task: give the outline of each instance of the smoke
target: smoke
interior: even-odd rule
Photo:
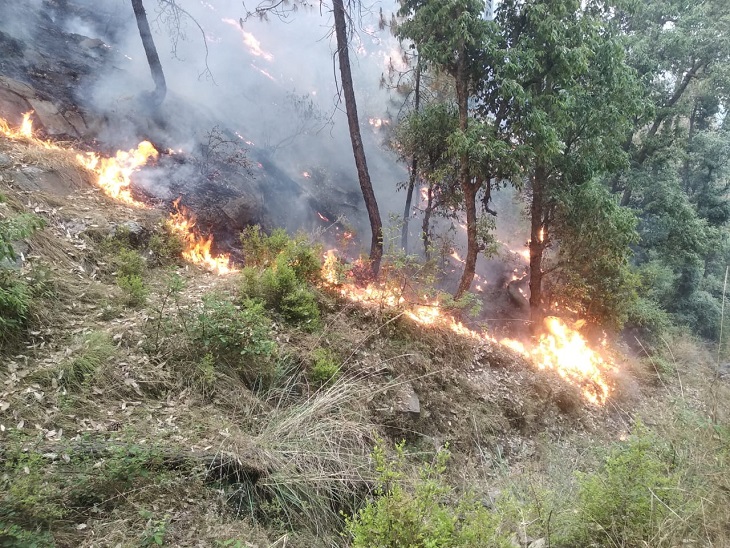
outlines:
[[[303,172],[320,171],[328,182],[350,195],[359,190],[345,113],[338,94],[339,69],[334,62],[335,44],[330,11],[301,7],[284,20],[271,15],[267,22],[254,17],[243,22],[244,12],[240,1],[224,0],[180,3],[189,14],[177,20],[155,0],[146,0],[146,7],[167,81],[168,95],[159,112],[151,112],[142,97],[154,86],[129,1],[118,2],[100,17],[114,33],[102,33],[99,25],[73,18],[66,22],[67,30],[108,40],[117,53],[105,74],[97,74],[83,85],[96,111],[104,113],[110,121],[98,136],[111,147],[130,147],[142,136],[171,148],[193,153],[215,126],[239,138],[254,164],[261,163],[301,184]],[[389,118],[390,93],[379,86],[381,74],[387,70],[389,56],[397,51],[397,42],[387,30],[378,30],[378,13],[361,10],[350,50],[360,121],[371,176],[384,220],[402,211],[403,198],[396,195],[397,183],[407,178],[406,170],[382,144],[383,130],[367,123],[368,118]],[[359,229],[362,242],[370,240],[363,206],[359,202],[362,218],[349,220]],[[279,204],[285,210],[302,209],[302,204]],[[98,3],[85,0],[90,10]]]

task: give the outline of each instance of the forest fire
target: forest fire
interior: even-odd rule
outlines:
[[[24,113],[21,124],[18,129],[12,129],[5,119],[0,118],[0,133],[13,140],[25,140],[37,146],[50,150],[61,150],[61,148],[50,142],[37,138],[33,135],[33,122],[31,117],[35,111],[31,111]]]
[[[322,273],[323,279],[339,291],[342,296],[353,302],[368,303],[382,307],[405,307],[404,315],[420,325],[445,327],[460,335],[476,340],[500,345],[517,353],[533,363],[537,368],[554,371],[567,382],[578,387],[586,401],[599,406],[604,405],[612,391],[605,374],[614,367],[597,352],[591,349],[578,331],[569,327],[558,317],[548,317],[545,321],[545,331],[534,344],[506,338],[498,340],[487,333],[473,330],[465,326],[442,308],[437,300],[432,301],[424,300],[425,304],[408,302],[399,289],[390,288],[383,284],[376,285],[372,283],[365,287],[343,282],[342,267],[334,250],[326,252]]]
[[[132,173],[151,160],[158,158],[158,152],[150,142],[142,141],[136,149],[126,151],[117,151],[114,157],[103,157],[96,153],[92,152],[76,155],[77,160],[80,165],[97,175],[96,183],[106,195],[116,200],[135,207],[144,208],[148,205],[132,198],[130,186]]]
[[[213,242],[213,236],[203,236],[196,227],[195,216],[179,203],[180,197],[172,203],[175,210],[170,216],[168,222],[173,231],[182,238],[186,248],[183,252],[183,257],[194,264],[200,265],[220,275],[229,274],[237,271],[230,263],[230,258],[228,254],[216,256],[211,255],[211,249]]]
[[[105,157],[93,152],[78,153],[72,148],[66,149],[71,154],[76,153],[76,160],[79,165],[97,175],[96,183],[104,193],[116,201],[141,208],[149,207],[144,203],[136,200],[132,197],[130,187],[132,174],[142,166],[157,158],[159,153],[149,141],[143,141],[134,149],[127,151],[120,150],[112,157]],[[175,209],[169,220],[171,228],[181,236],[186,248],[183,252],[183,257],[192,263],[201,265],[219,274],[225,274],[237,271],[230,264],[229,255],[214,257],[210,251],[213,241],[212,236],[203,237],[196,227],[194,216],[179,204],[179,199],[173,202]],[[13,140],[23,140],[46,149],[66,150],[50,142],[39,139],[33,136],[31,112],[24,114],[22,125],[16,130],[12,129],[5,119],[0,118],[0,133]]]

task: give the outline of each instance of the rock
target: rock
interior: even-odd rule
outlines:
[[[393,406],[394,410],[399,412],[413,414],[417,415],[420,414],[420,401],[418,396],[410,383],[407,382],[400,385],[398,391],[395,395]]]
[[[34,192],[36,191],[45,192],[59,196],[66,196],[73,192],[76,188],[82,188],[85,184],[77,169],[61,167],[57,170],[49,171],[33,166],[28,166],[19,171],[11,172],[16,186],[21,190]]]
[[[0,153],[0,168],[8,167],[12,165],[13,161],[11,157],[3,153]]]
[[[260,221],[263,207],[263,201],[260,195],[253,191],[243,191],[244,195],[230,200],[222,209],[226,216],[230,221],[231,226],[235,229],[240,230],[251,224],[255,224]]]
[[[536,540],[529,544],[528,548],[546,548],[547,544],[547,542],[545,538],[541,538]]]
[[[35,112],[34,117],[40,124],[48,135],[53,136],[65,135],[78,137],[77,133],[73,126],[65,119],[58,109],[53,103],[39,99],[29,98],[28,101]]]

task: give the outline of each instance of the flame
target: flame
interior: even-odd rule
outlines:
[[[329,219],[325,216],[323,215],[319,212],[317,212],[317,214],[320,219],[325,222],[329,222]]]
[[[114,157],[103,157],[93,152],[77,155],[76,159],[81,166],[97,175],[96,183],[105,194],[118,201],[137,207],[147,207],[145,204],[134,199],[130,193],[131,174],[153,159],[157,159],[159,154],[153,145],[147,141],[143,141],[134,149],[127,151],[118,151]]]
[[[198,264],[220,275],[227,274],[238,271],[230,265],[230,258],[228,254],[224,254],[214,257],[210,252],[213,241],[213,236],[202,236],[196,226],[195,216],[179,203],[180,197],[173,202],[175,210],[170,216],[168,222],[173,231],[180,235],[186,247],[183,253],[183,257],[194,264]]]
[[[544,227],[541,227],[538,234],[538,241],[542,243],[543,241],[544,243],[545,231]]]
[[[242,35],[244,44],[245,44],[251,54],[257,57],[261,57],[267,61],[272,62],[274,58],[273,54],[265,50],[261,46],[261,42],[251,33],[244,30],[240,21],[224,17],[223,22],[237,28]]]
[[[539,369],[549,369],[555,371],[569,383],[579,386],[585,399],[596,405],[604,405],[611,392],[611,387],[605,378],[605,372],[612,368],[598,353],[591,349],[577,330],[569,328],[564,321],[556,317],[545,318],[546,333],[542,334],[535,345],[530,350],[518,341],[503,339],[500,343],[530,359]],[[607,343],[605,339],[600,344],[605,347]]]
[[[605,374],[614,367],[598,353],[591,349],[586,341],[577,330],[580,326],[580,321],[573,330],[557,317],[548,317],[545,321],[546,330],[533,345],[512,339],[497,340],[487,333],[474,330],[465,326],[441,307],[438,301],[429,302],[425,299],[426,304],[407,302],[400,288],[390,288],[384,283],[372,283],[365,287],[343,283],[339,261],[333,249],[325,254],[322,275],[325,282],[339,291],[341,295],[351,301],[365,304],[404,308],[404,315],[420,325],[447,327],[457,334],[479,342],[499,345],[521,355],[532,362],[538,369],[548,369],[554,371],[567,382],[579,387],[584,398],[593,405],[604,405],[612,391]],[[607,344],[605,338],[600,344],[605,348]]]
[[[369,118],[368,121],[370,125],[377,129],[381,128],[382,126],[386,126],[390,125],[390,121],[385,119],[377,118]]]
[[[309,172],[305,171],[301,173],[304,178],[311,178],[311,174]]]
[[[23,114],[23,119],[18,129],[12,129],[5,119],[0,118],[0,133],[9,139],[16,140],[26,141],[34,145],[50,150],[63,150],[49,141],[39,139],[33,135],[33,122],[31,118],[34,112],[32,110]]]

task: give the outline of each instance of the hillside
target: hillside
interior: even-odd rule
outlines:
[[[455,332],[447,322],[420,323],[410,318],[408,305],[376,295],[368,300],[349,298],[356,286],[333,285],[320,277],[324,252],[304,240],[247,231],[248,269],[219,276],[182,259],[190,234],[171,227],[165,208],[127,206],[102,194],[95,173],[79,167],[75,152],[20,135],[0,138],[0,223],[31,213],[45,226],[10,242],[19,258],[2,263],[2,365],[0,369],[0,546],[14,546],[366,546],[362,531],[342,521],[372,500],[387,502],[366,529],[423,527],[436,539],[446,526],[460,530],[460,543],[437,539],[435,546],[623,546],[730,545],[728,379],[715,380],[712,354],[679,330],[638,356],[616,338],[602,349],[610,391],[604,405],[587,402],[584,389],[490,338]],[[384,485],[380,449],[390,456],[400,442],[401,465]],[[451,506],[478,534],[455,522],[439,521]],[[438,450],[447,447],[451,457],[442,469]],[[436,463],[429,473],[417,472],[424,463]],[[421,505],[412,517],[407,510],[414,500]],[[455,505],[473,496],[476,507]],[[428,492],[428,481],[445,484]]]

